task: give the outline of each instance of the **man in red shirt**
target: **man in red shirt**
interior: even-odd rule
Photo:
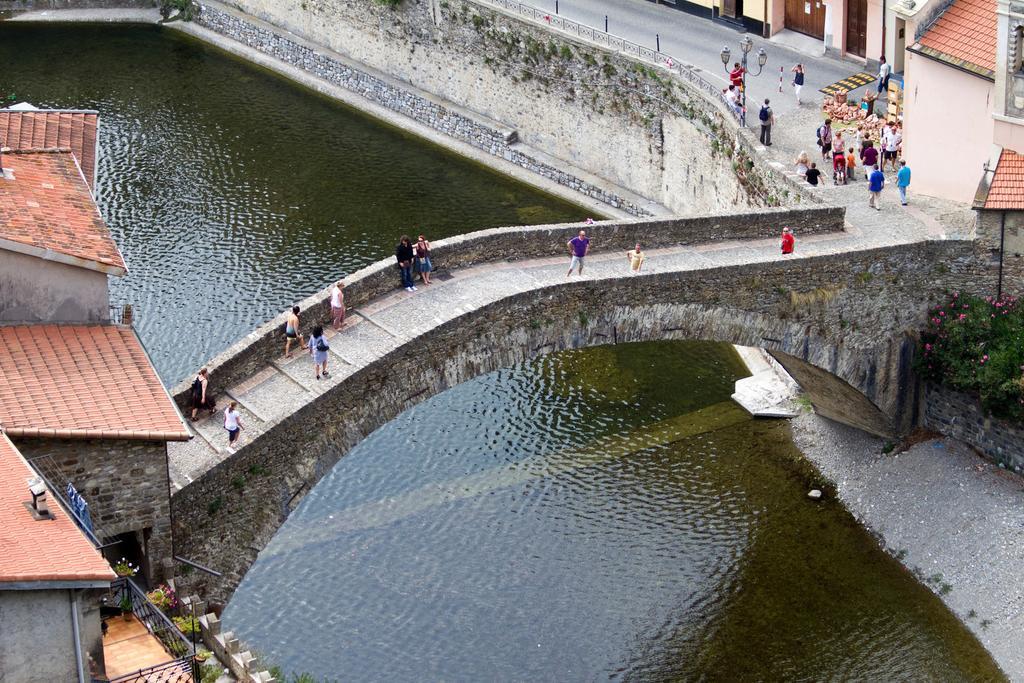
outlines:
[[[745,70],[741,67],[740,63],[736,62],[732,71],[730,71],[729,76],[731,83],[736,86],[737,89],[742,90],[743,84],[743,77]]]
[[[793,253],[795,244],[795,239],[789,227],[784,227],[782,231],[781,248],[782,254],[784,255]]]

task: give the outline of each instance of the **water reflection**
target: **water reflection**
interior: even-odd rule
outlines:
[[[467,383],[409,410],[348,454],[298,508],[254,565],[224,615],[228,627],[290,669],[361,680],[592,680],[596,678],[746,680],[951,680],[1000,678],[988,655],[933,595],[890,559],[838,504],[812,504],[803,495],[814,475],[792,445],[785,423],[752,421],[728,401],[734,380],[745,373],[731,348],[717,344],[672,342],[606,347],[563,353]]]

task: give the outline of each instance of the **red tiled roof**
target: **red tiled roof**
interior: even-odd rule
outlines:
[[[9,435],[17,437],[101,438],[155,440],[187,440],[190,435],[133,330],[119,325],[76,325],[34,324],[0,326],[0,424]]]
[[[1024,156],[1013,151],[1004,149],[1001,154],[991,182],[983,208],[990,209],[1024,210]]]
[[[991,78],[994,76],[996,49],[996,0],[955,0],[952,4],[918,41],[917,47],[924,53]]]
[[[113,581],[115,573],[77,526],[58,504],[53,493],[48,494],[47,501],[54,520],[35,520],[22,503],[32,500],[26,480],[37,475],[5,435],[0,434],[0,587],[6,582],[29,582],[56,581],[97,583]]]
[[[7,172],[4,180],[0,180],[0,240],[8,241],[8,248],[22,245],[29,248],[26,252],[49,258],[45,252],[55,252],[63,257],[58,260],[119,275],[126,271],[125,263],[103,220],[73,157],[69,152],[50,151],[3,154],[3,165]]]
[[[68,149],[75,155],[89,185],[94,186],[96,172],[97,142],[99,119],[98,113],[94,111],[58,110],[0,110],[0,146],[5,146],[13,150]]]

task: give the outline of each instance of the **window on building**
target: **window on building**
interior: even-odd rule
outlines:
[[[1013,73],[1024,73],[1024,25],[1018,25],[1013,32],[1013,44],[1014,48],[1013,55],[1014,60],[1013,69]]]

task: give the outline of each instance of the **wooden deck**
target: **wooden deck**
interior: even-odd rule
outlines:
[[[108,630],[103,639],[104,657],[107,676],[112,679],[174,659],[164,648],[160,641],[150,633],[144,624],[133,615],[127,621],[120,617],[113,617],[106,620]]]

